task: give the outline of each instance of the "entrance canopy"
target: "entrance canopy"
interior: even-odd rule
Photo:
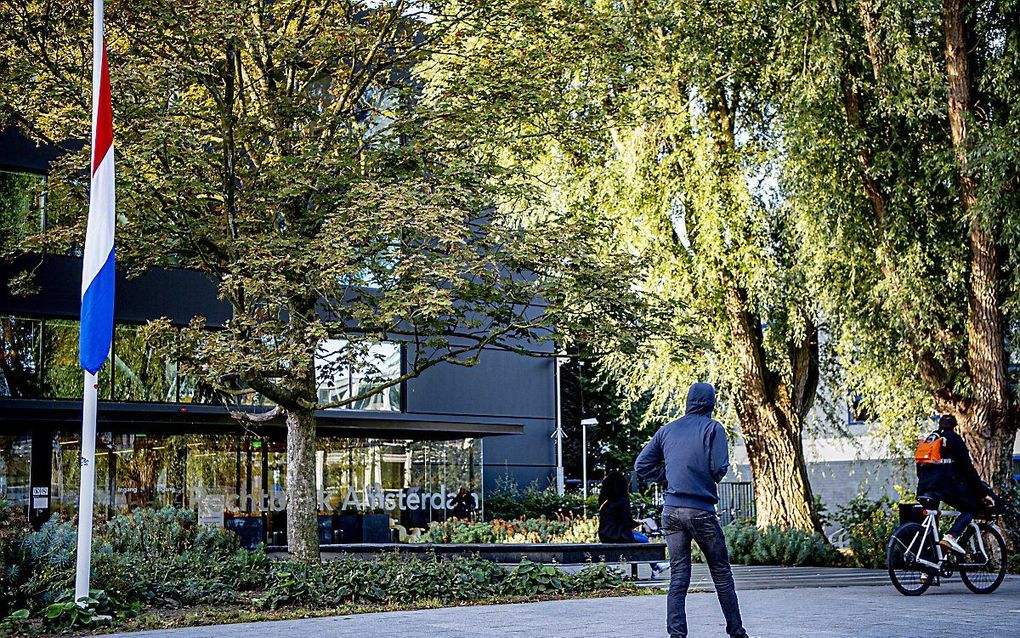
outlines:
[[[523,425],[514,421],[492,417],[428,414],[363,410],[331,410],[319,412],[319,433],[357,438],[364,437],[395,438],[422,440],[443,440],[523,433]],[[217,405],[114,402],[99,402],[98,421],[104,429],[111,431],[144,431],[174,433],[209,433],[235,431],[243,422],[231,416],[225,408]],[[26,425],[76,430],[81,420],[81,402],[73,400],[0,399],[0,432],[13,426],[22,431]],[[264,424],[244,424],[246,429],[274,431],[285,427],[281,417]],[[263,412],[269,408],[245,406],[233,409],[254,413]]]

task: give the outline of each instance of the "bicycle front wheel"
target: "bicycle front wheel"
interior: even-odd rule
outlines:
[[[899,527],[893,534],[889,541],[887,549],[887,566],[891,581],[898,591],[905,596],[917,596],[922,594],[930,587],[934,577],[927,573],[924,566],[916,562],[916,558],[920,553],[924,543],[922,526],[916,523],[907,523]]]
[[[969,534],[969,538],[963,538],[965,545],[969,550],[965,560],[974,563],[980,563],[982,558],[987,559],[981,567],[960,567],[960,576],[967,588],[978,594],[989,594],[995,591],[1002,583],[1007,571],[1007,558],[1005,541],[1000,531],[995,527],[986,523],[979,523],[980,537],[984,547],[985,556],[981,557],[980,545],[973,533]]]

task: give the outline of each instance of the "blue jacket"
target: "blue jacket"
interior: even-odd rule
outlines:
[[[694,383],[688,392],[685,416],[660,428],[639,455],[635,463],[635,472],[646,481],[666,484],[664,500],[665,505],[713,511],[718,500],[717,484],[726,474],[729,468],[728,447],[725,430],[720,423],[711,418],[716,400],[715,390],[709,383]]]

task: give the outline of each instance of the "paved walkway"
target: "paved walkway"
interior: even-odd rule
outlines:
[[[979,638],[1020,636],[1020,578],[1010,577],[994,595],[980,596],[969,593],[956,578],[918,598],[901,597],[891,586],[814,587],[743,589],[740,600],[746,624],[752,635],[764,638],[888,638],[965,636]],[[405,636],[428,638],[577,638],[664,637],[665,596],[650,595],[635,597],[455,608],[205,627],[131,634],[131,638],[252,638],[260,635],[275,638],[339,637],[378,638]],[[693,592],[687,599],[691,638],[724,638],[723,622],[714,594]],[[806,582],[795,573],[779,571],[776,579],[787,573],[791,583]]]
[[[733,570],[735,583],[739,591],[817,587],[890,586],[887,570],[810,567],[791,568],[787,567],[771,567],[734,565]],[[691,587],[698,590],[715,591],[707,566],[703,564],[693,564]],[[668,587],[668,570],[661,578],[647,582],[649,586]]]

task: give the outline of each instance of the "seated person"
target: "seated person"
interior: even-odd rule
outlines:
[[[939,542],[944,548],[960,554],[967,553],[957,540],[973,519],[975,513],[993,508],[995,504],[994,495],[988,485],[982,482],[974,466],[965,443],[960,435],[955,432],[957,421],[953,415],[942,415],[938,422],[938,429],[924,440],[937,443],[940,438],[939,452],[923,459],[920,444],[917,457],[918,493],[919,498],[926,497],[945,502],[960,512],[949,532]]]
[[[634,530],[641,524],[632,518],[631,507],[627,482],[621,473],[613,471],[607,474],[602,484],[599,496],[599,527],[598,532],[600,543],[623,543],[648,542],[648,537],[641,533],[639,539]]]

